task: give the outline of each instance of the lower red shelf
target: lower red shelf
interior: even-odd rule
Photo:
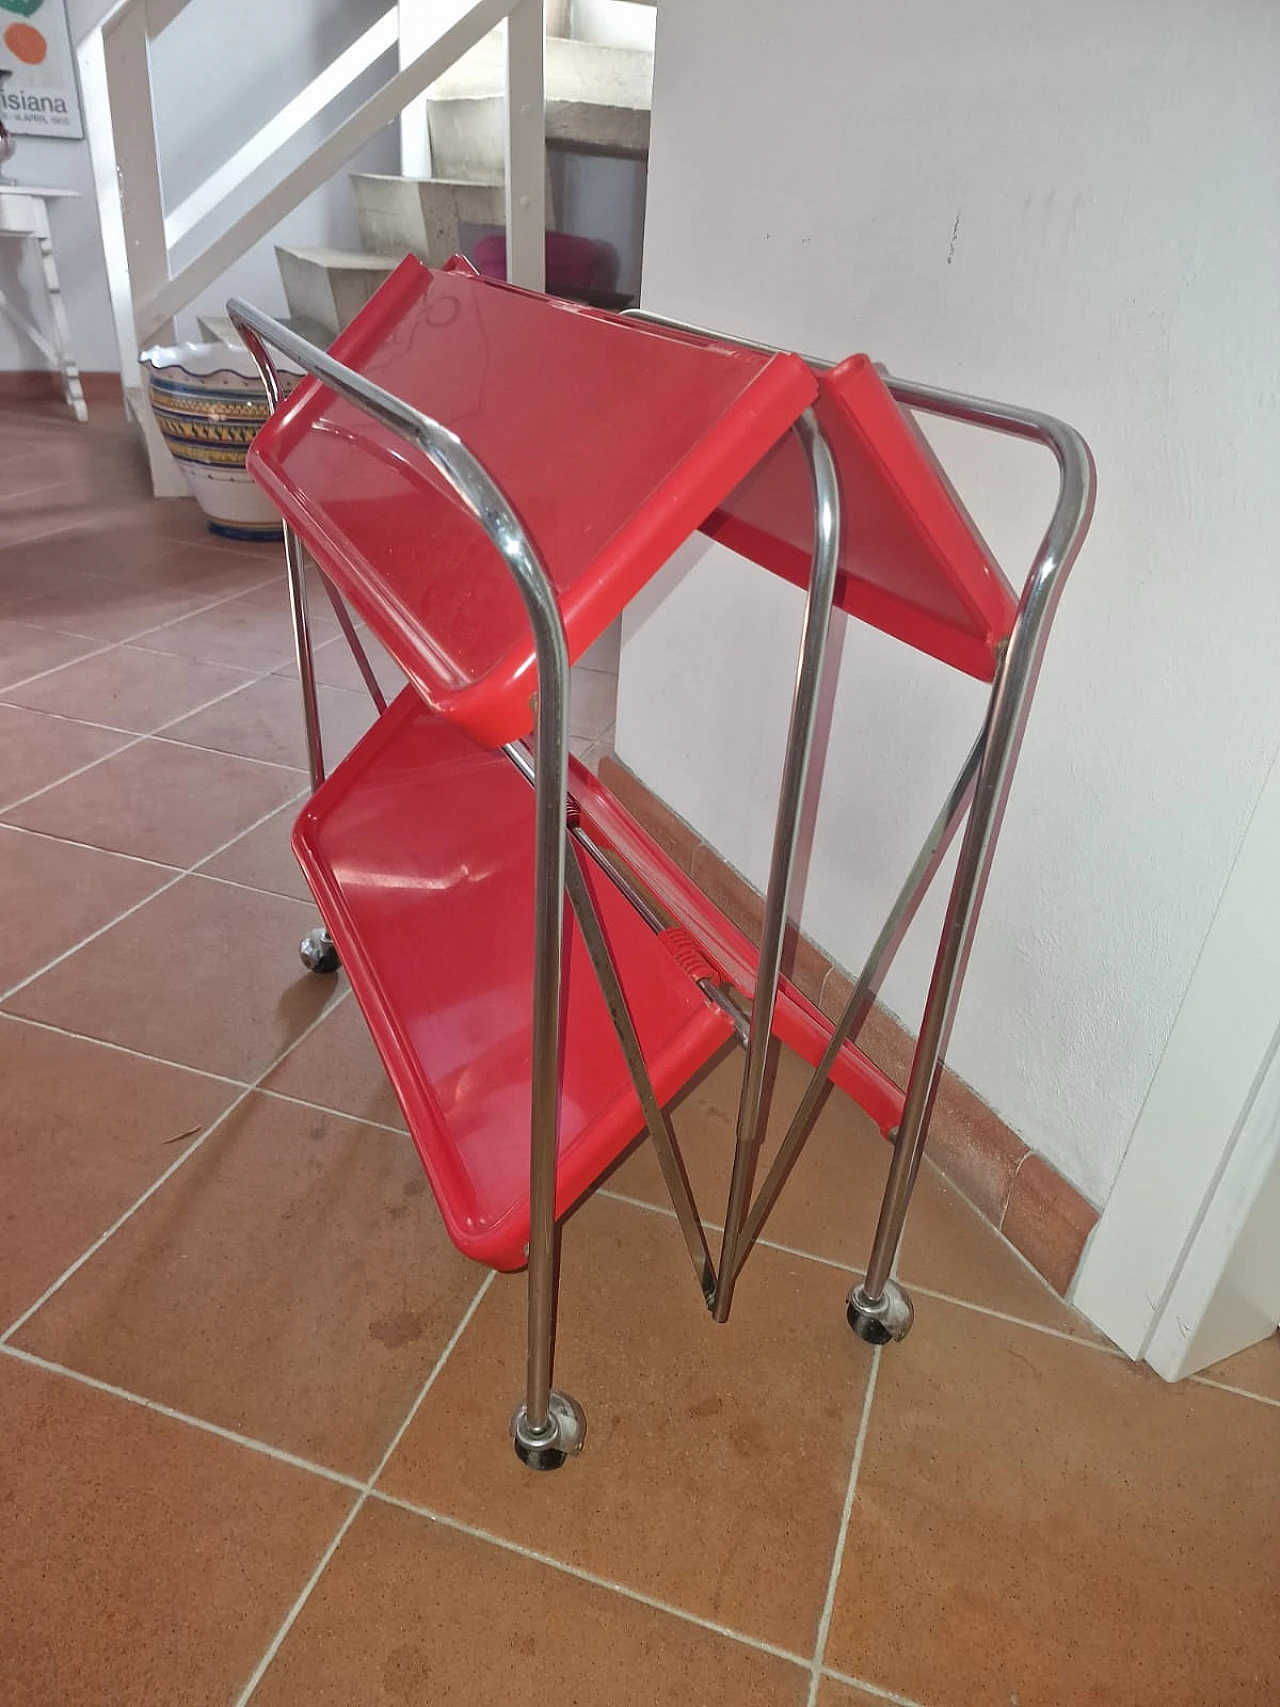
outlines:
[[[294,831],[294,847],[326,920],[411,1129],[450,1236],[466,1255],[504,1270],[523,1265],[529,1226],[530,1093],[534,794],[503,753],[484,749],[428,711],[407,689],[306,805]],[[557,1213],[563,1211],[604,1172],[643,1128],[641,1111],[578,927],[571,919],[566,939]],[[660,1101],[668,1101],[732,1034],[726,1015],[711,1004],[607,878],[585,859],[584,868]]]
[[[695,939],[703,955],[745,996],[754,990],[758,959],[756,947],[662,851],[598,779],[583,767],[575,767],[570,786],[580,812],[580,822],[598,846],[615,854],[666,912]],[[852,1042],[843,1043],[830,1073],[833,1083],[854,1099],[887,1137],[902,1119],[903,1090]],[[785,977],[780,981],[772,1033],[815,1068],[832,1037],[832,1022]]]

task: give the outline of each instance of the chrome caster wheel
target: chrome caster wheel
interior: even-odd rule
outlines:
[[[308,932],[299,945],[299,955],[304,966],[309,972],[325,975],[332,975],[338,971],[341,963],[337,950],[327,928],[321,925]]]
[[[914,1309],[909,1295],[896,1281],[888,1280],[879,1299],[870,1299],[860,1283],[852,1289],[847,1298],[847,1320],[854,1333],[865,1342],[872,1345],[882,1345],[905,1338],[914,1321]]]
[[[527,1408],[523,1403],[517,1410],[511,1422],[511,1433],[516,1454],[527,1468],[537,1471],[549,1471],[561,1468],[568,1458],[582,1451],[586,1427],[585,1414],[572,1398],[553,1390],[549,1401],[547,1426],[541,1431],[532,1430],[527,1419]]]

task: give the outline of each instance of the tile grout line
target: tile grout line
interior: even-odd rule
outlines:
[[[198,863],[181,870],[171,866],[157,868],[173,871],[173,877],[146,896],[121,912],[103,925],[0,994],[0,1006],[8,1002],[26,987],[147,905],[169,891],[186,878],[200,874]],[[200,864],[223,853],[244,835],[260,827],[283,808],[278,803],[249,825],[202,857]],[[113,854],[112,857],[130,859],[135,856]]]
[[[153,734],[153,730],[140,731],[41,705],[33,706],[7,696],[33,683],[115,651],[133,649],[132,641],[110,642],[92,651],[0,689],[0,709],[17,711],[90,728],[105,733],[133,737]],[[238,687],[245,688],[274,677],[272,673],[233,665],[136,648],[146,658],[159,657],[208,669],[235,671],[243,677]],[[198,706],[181,716],[193,715],[204,707]],[[157,727],[169,727],[168,721]],[[83,638],[69,635],[61,638]]]
[[[251,596],[264,590],[278,577],[263,569],[263,575],[230,592],[223,591],[209,596],[208,602],[112,642],[116,645],[132,644],[137,639],[162,630],[239,598]],[[175,589],[171,581],[151,583],[128,580],[121,581],[89,571],[71,571],[86,576],[112,589],[144,596]],[[48,631],[70,635],[74,638],[95,639],[100,637],[69,630],[55,629],[51,623],[26,622],[25,626],[44,628]],[[166,558],[156,559],[157,564],[166,560]]]
[[[35,829],[25,825],[10,823],[3,817],[8,808],[0,809],[0,829],[13,834],[78,848],[85,851],[109,854],[114,858],[169,873],[177,872],[178,868],[171,863],[113,848],[108,848],[51,832]]]
[[[309,1098],[264,1087],[257,1087],[260,1095],[295,1106],[307,1108],[322,1114],[374,1129],[412,1142],[412,1136],[407,1128],[394,1125],[317,1102]]]
[[[171,560],[197,550],[208,550],[217,556],[253,568],[262,560],[270,560],[270,554],[247,549],[240,549],[218,544],[212,535],[207,541],[177,540],[158,531],[152,532],[144,529],[144,537],[165,547],[153,557],[142,559],[142,567],[152,569],[171,564]],[[77,569],[73,572],[124,587],[146,587],[154,584],[166,585],[166,580],[159,583],[139,582],[126,572],[124,580],[119,579],[119,569],[130,562],[136,571],[137,559],[131,554],[122,559],[113,559],[112,568]]]
[[[80,766],[53,782],[36,789],[4,805],[3,811],[8,812],[25,805],[46,793],[127,752],[146,741],[160,737],[163,732],[185,719],[212,708],[252,684],[240,683],[192,709],[158,726],[156,730],[143,734],[133,734],[119,747]],[[105,732],[125,734],[129,732],[110,730]],[[95,729],[98,725],[84,725]]]
[[[32,673],[27,677],[5,684],[0,690],[0,694],[6,695],[26,687],[60,670],[98,657],[125,643],[119,642],[100,642],[92,646],[90,650],[80,656]],[[67,635],[66,631],[43,629],[33,624],[20,624],[34,632],[55,635],[61,639],[88,639],[84,636]],[[7,617],[0,610],[0,623],[16,620]],[[106,727],[110,726],[90,725],[94,727]],[[29,710],[34,708],[22,707]]]
[[[168,652],[159,645],[145,646],[142,642],[162,633],[179,622],[206,614],[214,607],[206,607],[199,611],[188,613],[188,616],[160,625],[122,644],[128,644],[152,655],[187,662],[198,662],[208,664],[221,664],[223,660],[203,658],[193,659],[186,654]],[[285,655],[275,663],[262,669],[258,679],[289,680],[289,675],[285,667],[293,661],[285,648]],[[265,616],[271,614],[265,605],[254,608]],[[220,606],[234,601],[227,599],[219,602]],[[352,689],[339,689],[333,691],[356,692]],[[251,588],[249,592],[261,591],[261,588]],[[232,664],[224,667],[235,668],[243,667]],[[247,595],[237,594],[232,597],[242,597]]]
[[[296,1038],[267,1065],[254,1081],[246,1085],[224,1110],[212,1120],[134,1202],[0,1335],[0,1348],[6,1347],[13,1336],[133,1217],[236,1111],[254,1091],[259,1083],[283,1060],[290,1050],[303,1042],[348,995],[349,991],[343,990],[330,1000]]]
[[[80,524],[77,520],[71,520],[61,527],[50,529],[44,529],[28,534],[24,533],[12,538],[5,538],[0,545],[0,550],[35,549],[41,547],[48,541],[62,538],[69,533],[75,532]]]
[[[1124,1359],[1124,1354],[1114,1345],[1082,1335],[1076,1335],[1048,1324],[1035,1322],[1019,1316],[917,1283],[912,1283],[910,1290],[923,1296],[1056,1339],[1081,1349],[1117,1358]]]
[[[186,875],[199,876],[205,881],[227,887],[292,902],[299,905],[306,905],[312,900],[309,896],[305,898],[206,871],[201,864]],[[206,858],[213,859],[235,846],[234,842],[217,849]],[[284,802],[277,812],[294,805],[298,797],[293,800]],[[245,834],[262,827],[261,821],[248,829]]]
[[[1280,1399],[1251,1391],[1204,1375],[1197,1374],[1187,1378],[1193,1383],[1249,1399],[1270,1407],[1280,1409]]]
[[[378,1502],[597,1587],[742,1645],[808,1670],[811,1664],[804,1656],[565,1561],[540,1552],[449,1515],[385,1491],[335,1469],[98,1378],[15,1346],[0,1343],[0,1355],[162,1416],[357,1493],[364,1493]],[[827,1668],[825,1674],[907,1707],[918,1707],[865,1682]],[[391,1451],[399,1444],[425,1394],[425,1390],[393,1440]],[[492,1272],[481,1285],[486,1290],[496,1277]],[[325,1552],[328,1560],[336,1549],[336,1540]],[[479,1302],[478,1296],[468,1308],[471,1313]]]
[[[829,1667],[823,1667],[823,1675],[832,1680],[856,1689],[887,1703],[892,1707],[923,1707],[922,1703],[910,1698]]]
[[[237,564],[251,570],[262,566],[265,574],[269,568],[280,574],[284,566],[283,548],[275,555],[217,544],[211,535],[208,541],[177,540],[173,537],[157,533],[152,538],[165,544],[167,548],[157,556],[144,562],[143,567],[149,569],[171,566],[175,558],[185,558],[195,551],[208,551],[225,560],[227,565]],[[131,587],[170,584],[167,578],[157,583],[141,582],[129,577],[117,581],[117,569],[106,571],[98,569],[91,571],[80,571],[122,586]],[[251,590],[256,591],[265,583],[257,583]],[[225,569],[215,568],[212,573],[223,573]]]
[[[93,729],[100,732],[133,738],[152,734],[150,730],[142,732],[47,708],[30,706],[5,698],[10,689],[0,689],[0,710],[12,710]],[[83,659],[72,660],[48,673],[56,673],[58,669],[68,669],[103,654],[94,652]],[[245,679],[241,686],[254,685],[263,678],[244,671]],[[106,651],[119,650],[129,643],[119,643],[105,648]],[[221,665],[203,667],[235,668]],[[147,654],[154,657],[160,654]]]
[[[19,834],[95,852],[100,852],[156,869],[171,872],[178,870],[173,864],[116,848],[112,848],[24,825],[7,823],[4,818],[4,809],[0,810],[0,828]],[[205,872],[201,868],[204,861],[217,858],[245,836],[262,827],[265,820],[258,820],[236,835],[230,843],[224,843],[202,858],[201,863],[186,869],[182,875],[201,875],[214,882],[263,894],[278,895],[279,891],[263,889],[255,885]],[[271,816],[286,809],[307,796],[309,791],[304,788],[272,810]],[[283,899],[298,900],[298,896],[282,895]]]
[[[403,1439],[439,1375],[497,1277],[497,1271],[492,1269],[487,1272],[445,1346],[422,1388],[392,1438],[365,1486],[367,1492],[372,1492],[378,1480]]]
[[[620,1582],[522,1544],[424,1505],[374,1488],[369,1492],[372,1499],[423,1518],[435,1524],[607,1591],[742,1645],[805,1669],[812,1664],[808,1658],[783,1647],[698,1614]]]
[[[205,549],[226,555],[233,560],[245,561],[251,558],[261,557],[277,562],[282,560],[282,553],[275,550],[281,541],[262,542],[271,546],[271,550],[261,552],[249,548],[251,542],[256,546],[257,542],[227,541],[207,531],[196,542],[181,536],[164,534],[161,528],[157,526],[154,537],[171,542],[175,549],[163,556],[175,555],[178,548],[193,549]]]
[[[186,750],[207,753],[266,768],[291,772],[302,776],[306,776],[306,759],[300,764],[292,764],[285,761],[266,759],[250,754],[229,751],[221,748],[203,746],[193,741],[183,740],[164,732],[175,726],[170,722],[144,738]],[[252,682],[243,684],[233,692],[245,691],[249,687],[259,686],[263,681],[288,679],[267,676],[257,678]],[[176,721],[185,721],[188,715],[196,716],[211,706],[201,706]],[[343,693],[348,690],[330,690]]]
[[[861,1467],[869,1428],[869,1424],[883,1350],[883,1346],[876,1346],[873,1351],[861,1418],[853,1452],[849,1476],[811,1667],[808,1707],[816,1707],[825,1661],[825,1655]]]
[[[101,642],[80,657],[55,665],[14,682],[5,684],[0,693],[7,694],[27,686],[61,670],[83,662],[119,647],[133,645],[139,640],[231,602],[237,598],[260,591],[269,584],[274,577],[265,575],[263,580],[233,593],[222,595],[208,604],[125,637]],[[20,626],[65,638],[99,643],[100,637],[81,634],[34,623],[22,622],[17,617],[6,617],[0,611],[0,620],[19,622]],[[215,661],[184,658],[185,662],[211,663]],[[118,586],[129,586],[133,583],[109,583]],[[170,657],[184,657],[184,655],[161,653]],[[140,648],[140,650],[156,652],[155,648]],[[223,667],[236,668],[240,666],[231,665]]]
[[[364,1485],[359,1479],[260,1440],[129,1390],[19,1347],[0,1342],[0,1355],[126,1402],[247,1449],[330,1482],[359,1491]]]
[[[258,1084],[194,1067],[107,1040],[96,1038],[44,1021],[13,1013],[0,1012],[0,1024],[26,1026],[76,1041],[81,1041],[175,1071],[186,1073],[241,1090],[253,1090],[262,1097],[313,1111],[401,1138],[413,1138],[407,1128],[318,1102],[314,1099],[270,1088],[263,1083]],[[346,987],[337,999],[326,1007],[323,1017],[327,1017],[353,993]]]
[[[652,1203],[612,1189],[606,1186],[600,1186],[595,1189],[593,1195],[651,1213],[657,1214],[672,1220],[678,1219],[674,1210],[669,1205]],[[723,1225],[704,1219],[702,1223],[704,1231],[723,1233]],[[766,1243],[761,1239],[757,1239],[755,1243]],[[809,1253],[797,1252],[799,1256]]]
[[[105,1039],[96,1038],[50,1022],[15,1013],[0,1011],[0,1023],[30,1027],[79,1042],[83,1041],[105,1049],[150,1063],[240,1089],[254,1088],[250,1082],[181,1063]]]
[[[1125,1355],[1115,1346],[1070,1333],[1063,1329],[1037,1322],[913,1281],[910,1285],[911,1292],[1023,1328],[1063,1340],[1072,1345],[1118,1357]],[[780,1243],[761,1236],[754,1242],[758,1246],[814,1263],[851,1277],[859,1277],[864,1271],[853,1265],[797,1247]],[[594,1195],[674,1220],[674,1211],[665,1205],[651,1203],[601,1186]],[[706,1231],[723,1231],[715,1222],[703,1222]]]
[[[492,1269],[484,1278],[370,1477],[360,1488],[358,1496],[286,1615],[240,1695],[236,1699],[235,1707],[246,1707],[345,1537],[371,1495],[379,1477],[402,1440],[496,1277]]]
[[[270,1444],[15,1346],[0,1343],[0,1355],[171,1420],[375,1500],[386,1505],[609,1592],[727,1639],[808,1670],[811,1662],[803,1656],[786,1649],[550,1555],[545,1554],[434,1509],[374,1487],[360,1479]],[[906,1707],[918,1705],[828,1667],[824,1674]],[[424,1390],[411,1414],[400,1427],[390,1449],[394,1451],[426,1394]],[[331,1559],[339,1537],[326,1550],[325,1560]],[[481,1285],[485,1291],[496,1277],[492,1272]],[[354,1510],[342,1527],[344,1535],[355,1515]],[[472,1313],[479,1301],[478,1296],[467,1309]]]
[[[19,488],[6,492],[0,502],[0,508],[6,507],[11,503],[15,504],[20,500],[32,498],[44,493],[50,493],[61,490],[66,483],[58,479],[39,485]]]

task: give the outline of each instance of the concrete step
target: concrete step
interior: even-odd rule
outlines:
[[[568,27],[553,29],[549,20],[547,33],[568,36],[575,40],[654,51],[656,32],[656,0],[572,0],[566,6]],[[551,16],[552,6],[548,4],[548,20]]]
[[[319,341],[327,345],[355,316],[404,256],[342,251],[328,248],[293,248],[276,245],[276,257],[291,317],[309,322],[320,330]]]
[[[654,56],[647,52],[549,37],[546,46],[546,136],[551,146],[644,159],[648,152]],[[493,34],[483,40],[427,91],[433,173],[443,178],[473,182],[501,180],[504,166],[505,65],[501,38]]]
[[[437,266],[462,249],[461,226],[501,226],[505,224],[505,195],[502,180],[491,183],[372,174],[353,174],[351,178],[361,241],[368,250],[380,254],[411,252]],[[555,228],[548,188],[548,225]]]
[[[287,299],[292,307],[301,288],[308,303],[330,302],[330,323],[321,324],[308,314],[290,314],[284,322],[323,349],[356,315],[390,271],[403,259],[404,251],[386,255],[326,250],[293,250],[276,247]],[[558,293],[570,299],[617,311],[633,304],[633,296],[595,288],[584,291],[572,290]],[[235,342],[230,321],[219,317],[204,317],[198,322],[206,336]],[[360,289],[354,288],[354,281],[360,281]]]
[[[230,319],[225,316],[197,316],[197,324],[202,337],[210,341],[237,344],[241,342]],[[284,316],[282,323],[310,342],[323,348],[327,346],[332,336],[321,323],[299,316]]]
[[[212,342],[220,342],[239,346],[242,342],[228,316],[209,316],[199,315],[197,319],[197,327],[203,339]]]

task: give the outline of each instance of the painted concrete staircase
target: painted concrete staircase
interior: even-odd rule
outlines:
[[[407,252],[437,265],[465,247],[465,235],[475,227],[501,227],[505,222],[503,126],[504,72],[502,35],[495,30],[427,91],[427,111],[432,177],[352,174],[362,250],[277,246],[276,254],[291,320],[327,342],[350,321]],[[549,149],[643,160],[648,154],[653,61],[650,51],[574,39],[567,32],[569,7],[550,7],[546,62],[546,135]],[[548,173],[548,227],[557,228]]]

